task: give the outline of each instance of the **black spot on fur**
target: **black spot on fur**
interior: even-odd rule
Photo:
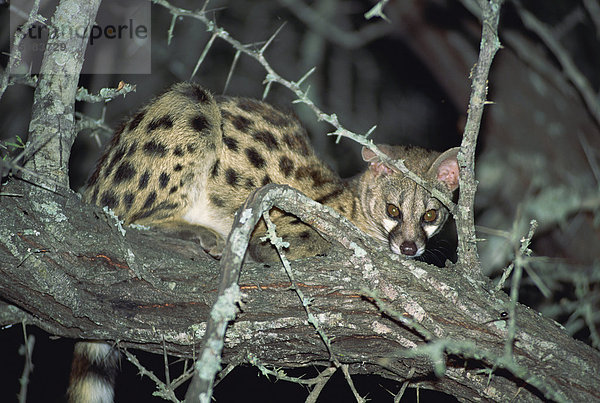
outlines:
[[[210,177],[213,178],[217,177],[219,172],[219,167],[220,161],[218,158],[213,165],[210,172]]]
[[[297,169],[295,176],[297,180],[300,180],[308,178],[312,179],[314,187],[320,187],[327,183],[331,183],[333,179],[323,176],[322,172],[317,168],[313,168],[309,166],[302,166]]]
[[[174,168],[174,171],[177,172],[181,171],[182,169],[183,168],[181,164],[176,164]]]
[[[180,145],[177,145],[173,151],[173,154],[176,156],[180,157],[184,155],[184,151],[181,147]]]
[[[196,84],[184,84],[177,87],[178,92],[196,102],[204,103],[209,101],[210,97],[206,91],[203,88]]]
[[[104,172],[104,177],[107,178],[111,174],[112,170],[116,164],[116,163],[120,162],[126,153],[126,150],[124,146],[122,146],[114,153],[111,159]]]
[[[122,182],[131,180],[136,174],[136,170],[130,162],[124,160],[115,172],[113,179],[113,183],[118,184]]]
[[[134,222],[141,219],[146,218],[154,214],[156,212],[153,210],[145,210],[147,211],[142,211],[135,214],[130,217],[130,221],[133,222]]]
[[[104,191],[102,195],[100,201],[100,205],[102,206],[106,206],[112,209],[113,209],[118,205],[118,201],[116,195],[111,191]]]
[[[239,116],[232,117],[231,121],[235,128],[243,132],[247,132],[251,129],[252,123],[252,121],[244,117],[245,116],[237,115]]]
[[[261,186],[264,186],[272,182],[271,179],[268,174],[264,176],[261,182]]]
[[[134,131],[144,118],[146,112],[147,111],[143,110],[139,112],[135,115],[135,116],[129,123],[129,128],[128,126],[129,131]]]
[[[299,236],[302,239],[306,239],[310,237],[310,232],[308,231],[304,231],[300,233]]]
[[[162,189],[166,188],[170,180],[170,175],[165,172],[162,172],[159,177],[159,187]]]
[[[226,182],[230,185],[234,187],[238,185],[239,174],[233,169],[232,168],[228,168],[225,172],[225,174]]]
[[[278,111],[273,109],[270,113],[263,113],[262,116],[265,121],[274,126],[278,127],[283,128],[291,126],[295,121],[289,117]]]
[[[218,207],[223,207],[225,206],[225,202],[222,199],[215,195],[210,195],[210,199],[211,203]]]
[[[123,133],[125,126],[126,125],[122,125],[118,126],[113,135],[109,143],[108,148],[110,150],[114,149],[120,142],[122,133]]]
[[[273,133],[272,133],[268,131],[257,131],[259,132],[254,132],[252,133],[252,137],[257,141],[264,143],[267,147],[267,148],[272,150],[275,149],[279,149],[279,144],[276,139]]]
[[[130,157],[135,154],[136,150],[137,152],[138,142],[136,141],[134,141],[131,145],[127,153],[127,157]]]
[[[223,136],[223,141],[226,146],[232,151],[237,152],[239,148],[238,146],[238,142],[234,138],[226,136]]]
[[[135,195],[129,192],[123,196],[123,203],[125,206],[127,210],[127,211],[131,209],[131,205],[132,206],[135,199]]]
[[[169,191],[169,194],[171,194],[175,193],[178,189],[178,187],[177,186],[173,186]]]
[[[336,199],[339,195],[343,193],[344,189],[343,187],[339,187],[331,192],[315,200],[321,204],[325,204],[332,199]]]
[[[230,112],[221,109],[220,111],[222,120],[232,121],[234,117],[233,116]],[[218,103],[221,104],[221,102]]]
[[[166,153],[166,146],[161,143],[154,140],[152,140],[146,143],[145,143],[143,148],[145,153],[148,155],[153,156],[157,156],[164,157]]]
[[[150,193],[146,199],[142,208],[145,209],[149,209],[153,205],[155,201],[157,196],[156,191],[155,193],[154,191]]]
[[[152,216],[161,211],[172,210],[178,207],[180,205],[177,203],[170,203],[162,202],[155,206],[151,209],[146,209],[139,212],[133,215],[130,219],[133,222],[140,219]]]
[[[254,181],[252,179],[248,178],[246,181],[245,186],[245,188],[251,190],[255,188],[256,187]]]
[[[188,143],[186,147],[189,153],[194,153],[196,150],[196,146],[194,144],[190,143]]]
[[[173,121],[172,117],[168,115],[165,115],[160,118],[156,119],[156,118],[149,122],[147,127],[147,131],[150,132],[159,128],[170,129],[173,127]]]
[[[292,134],[286,133],[284,134],[283,139],[286,144],[290,150],[294,151],[304,156],[308,156],[310,153],[310,149],[306,141],[305,136],[298,131]]]
[[[263,104],[255,100],[246,98],[243,98],[238,100],[238,107],[245,111],[250,112],[259,112],[263,110],[265,108]]]
[[[262,156],[254,147],[250,147],[250,148],[245,149],[245,152],[247,157],[249,161],[254,167],[259,168],[259,169],[264,167],[266,162],[265,161],[265,160]]]
[[[111,140],[111,145],[113,146],[119,144],[121,137],[121,136],[123,132],[126,127],[126,124],[122,123],[124,124],[120,124],[115,131],[112,139]]]
[[[292,160],[286,156],[282,156],[279,161],[279,167],[280,169],[283,173],[285,177],[289,177],[291,174],[294,168],[294,164]]]
[[[146,171],[140,176],[138,184],[138,190],[144,190],[147,186],[149,181],[150,175],[149,171]]]
[[[190,124],[194,130],[200,132],[210,126],[205,116],[201,115],[199,115],[190,119]]]

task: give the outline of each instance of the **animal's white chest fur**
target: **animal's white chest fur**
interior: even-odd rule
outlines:
[[[226,240],[233,224],[233,216],[225,215],[221,212],[211,207],[206,189],[203,186],[202,189],[198,188],[196,189],[190,194],[192,201],[189,208],[182,217],[183,220],[187,222],[209,228],[220,234]]]

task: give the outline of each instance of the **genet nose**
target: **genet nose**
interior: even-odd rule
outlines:
[[[414,256],[417,252],[417,247],[414,241],[406,241],[401,244],[400,249],[401,253],[404,255],[410,256]]]

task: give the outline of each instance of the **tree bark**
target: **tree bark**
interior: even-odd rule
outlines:
[[[68,187],[68,164],[72,145],[76,136],[74,113],[76,92],[90,31],[95,19],[101,0],[96,0],[83,2],[79,0],[61,0],[51,21],[50,28],[53,34],[49,36],[40,71],[39,81],[36,87],[27,147],[24,158],[25,167],[30,169],[23,174],[31,180],[35,174],[36,182],[40,183],[40,177],[55,183],[51,185],[54,189],[57,184]],[[32,176],[31,171],[36,172]]]
[[[402,381],[413,368],[412,384],[449,393],[461,400],[507,401],[518,394],[520,401],[558,400],[593,401],[600,399],[599,352],[569,336],[558,324],[519,304],[516,310],[517,331],[513,359],[524,372],[503,369],[501,361],[507,330],[503,315],[510,303],[504,292],[491,292],[486,284],[472,281],[458,266],[439,268],[373,250],[365,243],[366,256],[336,248],[328,256],[291,263],[298,283],[307,297],[313,298],[311,308],[332,343],[333,353],[355,373],[371,373]],[[116,340],[122,347],[135,347],[159,353],[164,339],[169,354],[190,357],[203,335],[210,308],[215,299],[220,275],[218,262],[204,254],[195,244],[127,227],[122,235],[113,218],[96,208],[83,205],[75,193],[57,194],[14,180],[3,190],[12,194],[33,194],[33,197],[3,197],[0,224],[0,294],[27,314],[10,307],[3,308],[3,324],[18,321],[24,314],[27,322],[62,337]],[[290,282],[278,265],[244,264],[238,286],[244,294],[242,311],[227,329],[223,361],[236,364],[248,361],[250,352],[262,363],[283,367],[328,366],[330,355],[308,320],[296,294],[288,289]],[[432,356],[421,349],[440,340],[453,340],[442,360],[448,365],[443,377],[433,376]],[[390,310],[383,314],[366,291],[375,292],[387,306],[423,327],[432,339],[394,319]],[[523,380],[534,377],[544,385],[538,389]],[[481,370],[496,364],[500,366],[490,377]],[[351,237],[347,230],[338,239]]]

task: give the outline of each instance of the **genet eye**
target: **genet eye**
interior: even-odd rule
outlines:
[[[424,215],[423,216],[423,220],[428,223],[430,223],[436,220],[437,216],[437,211],[433,209],[429,209],[431,210],[426,211]]]
[[[399,209],[396,205],[392,204],[388,204],[387,207],[387,214],[392,218],[399,218],[401,214],[400,210]]]

